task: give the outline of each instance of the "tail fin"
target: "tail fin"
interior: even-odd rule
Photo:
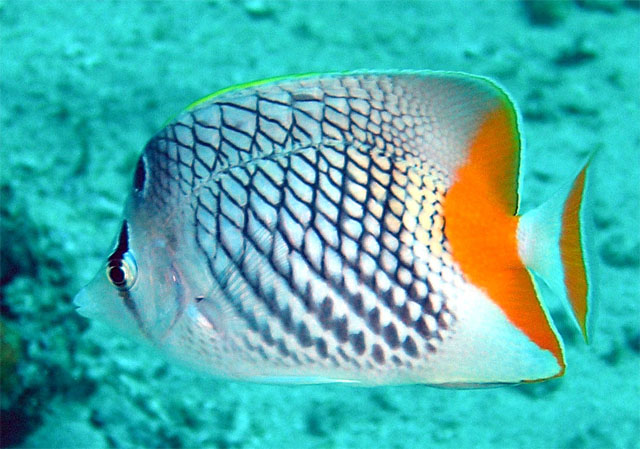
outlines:
[[[586,341],[589,339],[593,310],[594,283],[590,257],[594,253],[590,249],[591,220],[587,213],[586,201],[587,181],[591,156],[575,178],[546,202],[521,216],[518,226],[518,247],[521,258],[525,265],[543,281],[558,297],[563,298]]]

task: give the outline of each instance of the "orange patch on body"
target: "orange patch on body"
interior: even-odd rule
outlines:
[[[562,219],[562,230],[560,240],[560,248],[562,261],[565,271],[565,282],[570,302],[585,339],[587,338],[586,322],[587,310],[587,281],[581,242],[579,219],[580,206],[584,187],[586,166],[577,177],[565,204]]]
[[[564,371],[564,366],[561,346],[538,300],[529,273],[519,258],[516,235],[519,217],[516,216],[519,155],[519,137],[517,133],[515,111],[502,104],[487,115],[471,144],[467,162],[456,171],[454,183],[447,193],[444,202],[446,237],[452,249],[452,255],[469,281],[484,291],[491,300],[500,307],[510,322],[528,336],[536,345],[553,353],[562,369],[558,376]]]

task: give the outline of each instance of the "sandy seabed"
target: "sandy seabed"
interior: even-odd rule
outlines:
[[[640,448],[640,2],[583,0],[577,2],[441,1],[192,1],[0,1],[0,204],[1,256],[0,329],[2,336],[0,442],[1,447],[240,447],[547,448]],[[530,208],[549,196],[573,175],[587,155],[596,151],[593,170],[593,203],[598,254],[593,256],[601,278],[598,313],[593,342],[585,345],[558,304],[550,307],[565,342],[568,367],[565,377],[542,384],[486,390],[446,390],[420,386],[359,388],[336,385],[275,387],[204,378],[168,362],[99,324],[76,315],[71,298],[100,266],[116,233],[135,162],[147,139],[169,118],[196,99],[228,85],[277,75],[361,68],[458,70],[491,77],[502,83],[520,107],[527,150],[523,199]]]

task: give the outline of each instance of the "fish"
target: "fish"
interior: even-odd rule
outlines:
[[[523,147],[518,109],[505,90],[489,78],[457,72],[431,71],[358,71],[273,78],[223,89],[192,104],[163,127],[147,143],[137,163],[119,231],[111,252],[95,277],[74,299],[78,311],[157,348],[169,358],[216,377],[267,383],[311,383],[340,382],[364,385],[419,384],[448,387],[478,387],[536,382],[563,376],[566,366],[563,343],[545,304],[559,297],[586,340],[592,327],[597,282],[592,245],[594,231],[590,205],[590,163],[584,163],[573,178],[542,204],[524,211],[521,205],[522,179],[530,156]]]

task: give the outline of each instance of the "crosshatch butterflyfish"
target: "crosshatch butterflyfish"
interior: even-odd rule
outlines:
[[[370,385],[412,383],[454,386],[506,384],[537,381],[561,376],[565,370],[564,347],[541,297],[553,293],[564,300],[586,339],[594,284],[587,243],[591,227],[586,199],[589,174],[586,166],[552,198],[530,211],[521,211],[519,194],[527,159],[521,144],[516,108],[505,92],[489,79],[461,73],[418,71],[320,74],[266,80],[225,89],[195,103],[170,122],[148,142],[138,162],[120,230],[113,249],[96,278],[74,298],[79,312],[146,340],[172,356],[220,377],[273,382],[356,382]]]

